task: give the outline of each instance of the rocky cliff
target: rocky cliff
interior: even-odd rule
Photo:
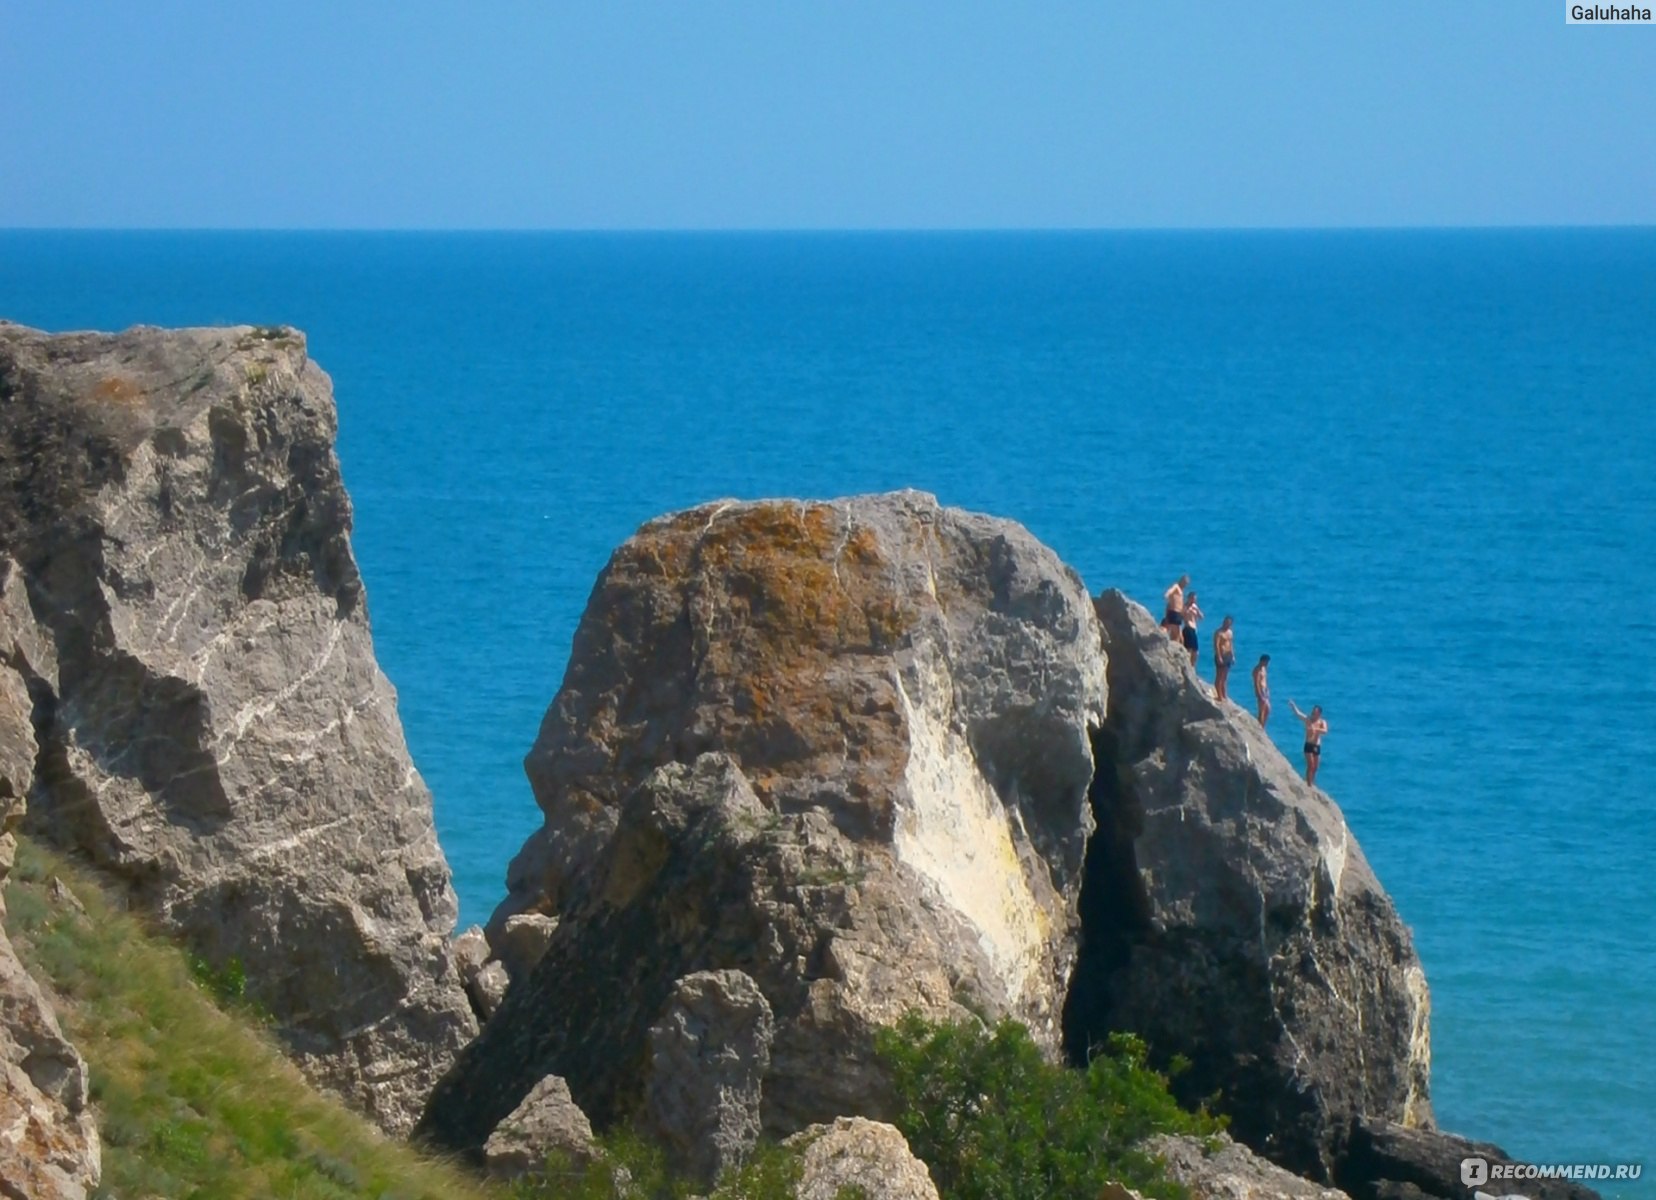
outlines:
[[[336,416],[329,383],[294,330],[245,328],[51,336],[0,323],[0,549],[17,561],[28,623],[49,654],[23,665],[37,749],[30,786],[29,827],[94,862],[214,964],[242,963],[253,999],[274,1014],[280,1035],[306,1071],[395,1131],[410,1125],[432,1083],[476,1028],[448,946],[456,908],[427,793],[403,743],[392,690],[374,662],[362,586],[348,541],[351,513],[333,449]]]
[[[1099,830],[1091,848],[1084,904],[1087,935],[1065,1018],[1073,1052],[1112,1029],[1133,1029],[1164,1053],[1183,1052],[1194,1064],[1179,1085],[1190,1100],[1219,1091],[1237,1137],[1270,1157],[1321,1179],[1333,1179],[1354,1117],[1372,1113],[1411,1126],[1430,1125],[1428,989],[1409,935],[1331,798],[1303,782],[1254,720],[1234,704],[1218,702],[1148,612],[1116,591],[1097,600],[1111,696],[1108,720],[1097,736],[1101,770],[1092,789]]]
[[[100,1178],[100,1140],[90,1107],[88,1067],[77,1050],[64,1036],[42,990],[20,962],[4,929],[0,929],[0,1196],[47,1200],[84,1200]],[[0,886],[13,866],[16,828],[23,816],[37,752],[31,717],[33,705],[24,679],[49,663],[51,652],[32,625],[17,568],[9,559],[0,558]],[[0,890],[0,915],[5,913],[4,893]]]
[[[510,867],[510,895],[490,928],[497,947],[509,916],[537,912],[559,920],[539,964],[514,982],[503,1005],[434,1096],[423,1125],[441,1143],[474,1150],[542,1077],[557,1073],[599,1126],[638,1111],[648,1082],[649,1037],[681,978],[699,971],[742,970],[757,984],[775,1020],[761,1102],[763,1127],[778,1134],[882,1106],[882,1077],[870,1064],[872,1030],[912,1007],[935,1016],[1012,1014],[1056,1046],[1064,983],[1071,969],[1093,763],[1088,730],[1103,723],[1106,692],[1097,621],[1079,578],[1015,524],[942,508],[930,496],[902,493],[827,503],[713,504],[649,523],[618,550],[594,587],[565,678],[526,765],[546,822]]]

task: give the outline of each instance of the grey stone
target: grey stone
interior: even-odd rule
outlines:
[[[760,1100],[775,1026],[770,1006],[752,978],[739,970],[697,972],[679,980],[661,1018],[648,1032],[651,1058],[641,1127],[666,1147],[671,1162],[688,1177],[709,1185],[724,1171],[740,1165],[760,1137]]]
[[[4,929],[0,927],[0,1195],[43,1200],[83,1200],[98,1183],[101,1171],[101,1145],[89,1099],[89,1078],[86,1063],[64,1035],[43,992],[19,960]],[[20,591],[14,564],[0,559],[0,886],[12,867],[16,825],[24,816],[37,747],[33,732],[32,703],[22,670],[45,668],[28,613],[16,604]],[[4,891],[0,889],[0,917],[5,913]]]
[[[467,992],[480,1021],[487,1021],[497,1012],[504,999],[510,983],[510,976],[504,964],[496,959],[484,965],[467,984]]]
[[[491,930],[518,913],[552,913],[561,921],[541,964],[522,981],[434,1096],[422,1125],[442,1145],[475,1148],[542,1074],[559,1073],[600,1129],[641,1103],[647,1036],[678,978],[701,970],[742,969],[760,986],[778,1025],[763,1100],[763,1127],[778,1137],[849,1112],[881,1116],[890,1098],[872,1051],[873,1031],[912,1008],[938,1018],[1010,1014],[1054,1050],[1073,952],[1093,761],[1088,728],[1102,723],[1107,692],[1096,617],[1080,578],[1016,524],[940,507],[932,497],[912,492],[828,502],[716,503],[650,522],[616,552],[597,583],[576,637],[569,669],[525,764],[546,822],[513,862]]]
[[[336,416],[329,383],[294,330],[239,328],[51,336],[0,323],[0,548],[19,563],[27,607],[56,660],[29,669],[41,758],[30,796],[29,829],[90,859],[210,961],[244,963],[251,997],[276,1017],[276,1030],[308,1074],[394,1131],[408,1128],[430,1085],[476,1029],[448,944],[458,907],[432,824],[431,797],[407,756],[392,692],[374,659],[361,580],[349,544],[351,511],[334,452]]]
[[[1426,982],[1408,933],[1330,797],[1307,786],[1246,712],[1215,701],[1148,612],[1115,591],[1097,600],[1109,663],[1110,717],[1099,737],[1100,772],[1093,791],[1099,830],[1090,851],[1083,921],[1094,934],[1083,950],[1066,1020],[1072,1051],[1115,1029],[1139,1032],[1159,1055],[1185,1054],[1194,1064],[1175,1084],[1187,1102],[1219,1091],[1235,1137],[1282,1165],[1317,1179],[1331,1180],[1353,1117],[1370,1113],[1413,1126],[1429,1125],[1429,1007]]]
[[[841,1117],[829,1125],[816,1125],[788,1139],[787,1145],[801,1152],[801,1175],[795,1192],[796,1200],[839,1200],[848,1189],[860,1191],[863,1200],[938,1200],[938,1192],[925,1164],[913,1155],[902,1133],[891,1125],[858,1117]]]
[[[1208,1139],[1185,1136],[1161,1136],[1147,1140],[1143,1148],[1164,1160],[1168,1177],[1188,1189],[1191,1200],[1351,1200],[1344,1192],[1298,1177],[1256,1154],[1224,1134]]]
[[[469,984],[490,958],[490,950],[486,936],[481,926],[473,925],[454,937],[452,945],[454,961],[463,981]]]
[[[527,976],[544,956],[558,925],[557,919],[538,913],[519,913],[506,918],[500,925],[490,940],[494,956],[504,964],[509,975],[514,979]]]
[[[1339,1180],[1356,1200],[1462,1200],[1474,1191],[1462,1183],[1461,1164],[1467,1158],[1480,1158],[1490,1165],[1510,1165],[1516,1161],[1501,1147],[1430,1129],[1411,1128],[1378,1118],[1362,1118],[1355,1122],[1347,1154],[1340,1166]],[[1587,1186],[1565,1179],[1492,1180],[1483,1184],[1480,1191],[1493,1197],[1519,1193],[1528,1200],[1600,1200],[1600,1194]]]
[[[8,936],[0,929],[0,1195],[26,1197],[30,1200],[84,1200],[98,1184],[101,1172],[101,1145],[90,1102],[87,1066],[74,1046],[65,1038],[44,995],[17,958]]]
[[[573,1101],[566,1082],[557,1076],[549,1076],[537,1083],[523,1101],[496,1129],[484,1146],[485,1169],[495,1178],[512,1179],[541,1172],[549,1156],[555,1153],[565,1155],[574,1165],[591,1161],[599,1152],[586,1116]]]

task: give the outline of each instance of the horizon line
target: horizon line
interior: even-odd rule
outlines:
[[[410,226],[294,225],[289,226],[43,225],[0,225],[0,234],[277,234],[480,235],[785,235],[910,234],[933,235],[1042,234],[1317,233],[1646,231],[1656,229],[1656,220],[1639,223],[1564,223],[1255,225],[943,226],[903,225],[791,226]]]

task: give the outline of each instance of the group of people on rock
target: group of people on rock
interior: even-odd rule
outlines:
[[[1193,667],[1197,664],[1199,645],[1198,625],[1204,617],[1188,575],[1183,575],[1165,591],[1166,608],[1161,624],[1171,640],[1187,649]],[[1305,727],[1304,755],[1306,781],[1314,786],[1321,755],[1321,741],[1329,729],[1320,705],[1314,705],[1309,714],[1302,712],[1291,699],[1289,707]],[[1235,661],[1235,630],[1232,616],[1226,614],[1214,636],[1213,645],[1215,676],[1214,689],[1217,700],[1227,701],[1228,676]],[[1268,679],[1269,655],[1263,654],[1251,672],[1257,703],[1257,718],[1262,727],[1266,726],[1271,710]]]

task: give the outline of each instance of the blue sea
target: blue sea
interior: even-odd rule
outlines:
[[[1149,604],[1187,571],[1210,618],[1234,614],[1240,662],[1270,652],[1278,744],[1298,751],[1287,699],[1324,705],[1330,723],[1322,774],[1414,934],[1433,990],[1434,1094],[1440,1122],[1537,1161],[1641,1161],[1656,1174],[1656,466],[1656,230],[1607,231],[629,235],[525,234],[0,233],[0,315],[52,330],[246,322],[296,324],[336,383],[343,459],[380,661],[396,686],[413,755],[430,785],[466,921],[482,921],[502,893],[505,864],[538,819],[520,764],[559,681],[590,585],[614,546],[651,515],[717,497],[832,496],[907,487],[1022,522],[1074,564],[1094,590],[1117,585]],[[1656,1195],[1649,1178],[1621,1195]]]

